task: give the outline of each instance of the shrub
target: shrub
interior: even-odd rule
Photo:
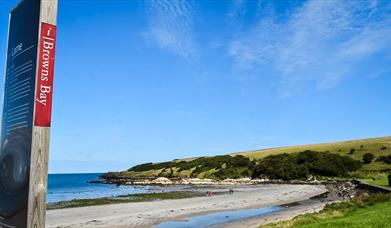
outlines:
[[[373,205],[377,203],[388,202],[390,202],[391,200],[391,194],[389,193],[377,193],[373,194],[370,194],[365,197],[362,199],[360,199],[360,200],[369,205]]]
[[[151,163],[146,163],[138,165],[135,166],[127,170],[130,171],[134,171],[139,172],[151,170],[156,170],[164,168],[170,168],[174,166],[175,166],[176,163],[174,162],[167,162],[155,163],[149,162]]]
[[[253,175],[254,178],[261,177],[267,177],[271,179],[279,179],[286,180],[299,179],[308,178],[309,174],[308,168],[304,165],[298,164],[295,157],[291,155],[287,154],[280,154],[278,155],[271,155],[263,159],[258,165],[255,169]]]
[[[222,179],[233,178],[233,179],[245,177],[251,177],[252,175],[252,169],[246,168],[235,168],[229,167],[231,168],[222,168],[218,171],[211,176],[213,176],[219,179]]]
[[[375,156],[373,153],[365,153],[363,156],[363,160],[364,164],[368,164],[372,162],[374,160]]]
[[[311,174],[315,175],[328,176],[346,176],[350,171],[354,171],[358,170],[361,166],[360,162],[353,159],[347,156],[343,156],[336,154],[315,152],[313,151],[305,151],[298,154],[298,162],[305,163],[309,169]]]
[[[296,155],[284,154],[276,155],[272,155],[265,158],[256,166],[253,175],[254,178],[264,176],[273,179],[281,179],[285,180],[298,179],[302,179],[306,178],[310,175],[325,176],[331,177],[338,176],[346,176],[351,171],[356,171],[361,167],[361,163],[347,156],[341,156],[341,155],[324,152],[305,151]]]
[[[391,155],[387,155],[389,156],[381,156],[377,158],[377,161],[382,162],[387,164],[391,164]]]

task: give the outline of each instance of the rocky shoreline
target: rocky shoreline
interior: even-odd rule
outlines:
[[[170,185],[182,185],[205,186],[215,186],[253,185],[267,185],[271,184],[284,185],[325,185],[329,191],[329,194],[333,195],[337,198],[345,200],[354,198],[358,192],[363,191],[360,183],[356,180],[331,180],[333,179],[325,180],[291,180],[287,181],[283,180],[255,179],[248,178],[228,179],[221,180],[193,178],[168,178],[164,177],[138,178],[116,177],[110,176],[111,177],[102,176],[102,180],[98,182],[104,184],[129,185],[147,186],[152,185],[161,185],[165,186]]]
[[[352,180],[336,180],[332,179],[322,180],[318,180],[314,178],[306,180],[283,180],[261,179],[241,178],[231,179],[231,178],[220,180],[204,178],[194,178],[176,177],[172,178],[162,177],[146,177],[140,178],[128,177],[119,175],[115,175],[112,173],[108,173],[101,176],[101,181],[91,181],[90,183],[114,184],[119,185],[216,185],[255,184],[304,184],[308,185],[329,184],[345,182],[349,182]]]

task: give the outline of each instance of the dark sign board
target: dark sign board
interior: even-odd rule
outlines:
[[[0,227],[29,227],[28,220],[32,205],[29,205],[32,190],[38,186],[32,186],[36,181],[31,180],[33,166],[38,164],[31,163],[34,157],[34,140],[41,140],[40,135],[35,133],[37,127],[50,127],[51,105],[56,29],[55,25],[44,22],[42,11],[45,1],[37,0],[23,0],[10,12],[9,25],[6,70],[5,75],[1,132],[0,163]]]

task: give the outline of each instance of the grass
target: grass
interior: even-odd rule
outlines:
[[[141,202],[159,200],[174,199],[178,199],[196,197],[205,196],[205,194],[201,192],[167,192],[163,193],[156,193],[136,194],[124,195],[116,197],[112,197],[93,199],[81,199],[69,201],[64,201],[56,203],[48,204],[47,209],[51,210],[52,209],[57,209],[70,208],[90,206],[104,205],[111,204],[125,203],[136,202]]]
[[[162,169],[158,169],[160,170],[150,170],[142,172],[138,172],[130,171],[122,172],[121,175],[125,177],[138,178],[146,178],[150,177],[157,176],[161,173]]]
[[[385,187],[389,187],[388,182],[388,180],[386,179],[383,179],[379,180],[374,180],[366,181],[368,184],[380,186]]]
[[[378,172],[376,173],[371,173],[367,175],[362,175],[361,178],[362,181],[368,184],[378,186],[389,188],[391,189],[391,188],[388,184],[388,173]]]
[[[319,213],[305,214],[288,221],[274,223],[265,225],[260,227],[267,228],[317,228],[330,227],[328,228],[341,227],[363,228],[372,227],[389,227],[391,219],[391,194],[376,194],[371,196],[365,195],[352,201],[335,203],[328,206]]]
[[[387,175],[383,175],[383,176],[376,178],[375,178],[368,180],[364,180],[364,182],[369,183],[367,184],[373,185],[389,188],[391,188],[389,185],[388,180],[388,179]]]

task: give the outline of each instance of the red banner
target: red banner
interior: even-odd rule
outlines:
[[[38,72],[36,80],[36,90],[35,109],[35,113],[34,126],[50,127],[51,121],[52,100],[53,88],[54,65],[55,55],[56,31],[56,26],[42,22],[41,27],[41,31],[39,44],[38,63]]]

